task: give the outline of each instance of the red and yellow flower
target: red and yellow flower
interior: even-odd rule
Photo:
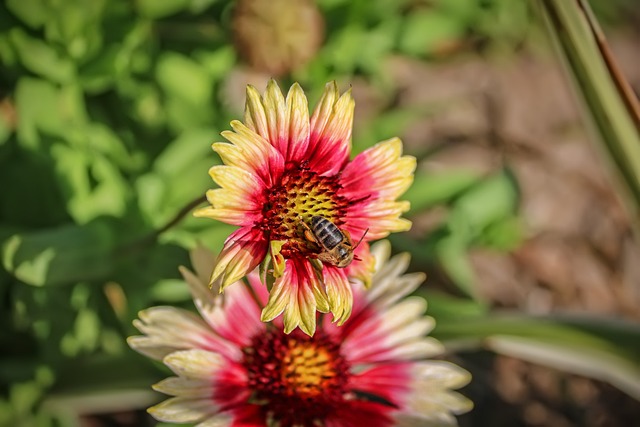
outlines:
[[[268,261],[267,271],[274,279],[267,305],[261,313],[261,321],[270,321],[284,313],[284,331],[288,333],[299,326],[307,335],[313,335],[316,327],[316,311],[331,312],[338,325],[344,323],[352,310],[352,292],[348,277],[368,283],[372,269],[372,260],[367,242],[385,237],[391,232],[409,230],[411,223],[400,216],[410,208],[408,201],[396,201],[412,183],[416,162],[414,157],[402,155],[402,142],[396,138],[381,142],[350,160],[354,103],[350,91],[340,94],[335,83],[328,83],[314,112],[310,118],[306,96],[298,84],[293,85],[285,98],[275,81],[271,81],[262,97],[254,87],[248,86],[244,123],[235,120],[231,124],[232,130],[221,133],[230,143],[214,143],[213,148],[220,156],[224,165],[211,167],[210,175],[220,188],[209,190],[207,196],[210,206],[197,211],[196,216],[213,218],[239,227],[227,240],[213,270],[210,284],[221,292],[253,270],[264,261]],[[364,239],[355,252],[356,258],[347,268],[317,261],[320,248],[305,236],[305,225],[309,225],[313,216],[321,216],[332,222],[355,240]]]
[[[421,297],[406,297],[425,279],[422,273],[403,275],[409,261],[407,255],[399,255],[388,261],[389,246],[381,243],[373,248],[377,271],[367,292],[361,284],[354,285],[354,307],[352,316],[340,327],[331,322],[331,315],[319,315],[319,329],[313,337],[296,330],[286,335],[278,318],[273,324],[259,322],[260,305],[267,301],[268,295],[255,273],[248,276],[248,286],[237,285],[229,289],[224,299],[214,297],[207,288],[205,275],[182,271],[191,289],[200,317],[188,311],[172,307],[154,307],[141,312],[134,324],[144,335],[129,338],[130,347],[164,363],[176,374],[155,385],[155,390],[174,396],[148,410],[159,421],[181,423],[196,423],[198,427],[323,426],[330,427],[445,426],[456,425],[455,415],[468,411],[472,403],[453,390],[468,383],[469,374],[457,366],[441,360],[428,360],[442,350],[440,343],[427,335],[434,325],[433,318],[423,316],[427,305]]]

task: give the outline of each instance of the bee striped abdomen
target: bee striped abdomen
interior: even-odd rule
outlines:
[[[313,216],[311,220],[311,227],[316,237],[321,243],[325,247],[330,250],[334,248],[344,240],[344,236],[340,229],[330,221],[323,217],[319,216]]]

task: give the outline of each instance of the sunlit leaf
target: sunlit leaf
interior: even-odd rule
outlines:
[[[28,69],[34,73],[59,83],[65,83],[71,81],[75,75],[75,67],[72,61],[59,52],[54,48],[41,40],[30,36],[20,28],[14,28],[10,34],[12,42],[15,44],[17,52],[23,65]]]
[[[492,314],[477,316],[456,316],[454,309],[448,309],[453,315],[439,317],[434,335],[455,348],[461,349],[485,348],[557,369],[605,381],[634,397],[640,399],[640,324],[604,318],[580,316],[532,316],[521,314]]]
[[[411,202],[411,212],[415,213],[438,204],[447,202],[473,185],[479,179],[478,174],[470,171],[458,170],[453,170],[438,172],[430,172],[418,170],[415,175],[413,184],[402,197]]]
[[[461,233],[468,233],[471,237],[476,235],[491,224],[514,213],[519,199],[517,184],[513,176],[507,170],[493,175],[479,182],[463,194],[452,204],[449,225],[451,229]]]
[[[400,50],[412,55],[422,56],[437,53],[442,49],[459,40],[466,30],[461,21],[454,19],[449,15],[436,10],[425,10],[410,15],[404,24],[399,43]]]
[[[82,227],[78,226],[66,226],[48,230],[17,234],[8,239],[2,246],[2,257],[3,267],[21,281],[34,286],[51,286],[68,284],[84,280],[90,280],[105,276],[113,267],[113,250],[114,238],[112,229],[105,223],[97,221]]]
[[[166,52],[159,59],[156,74],[158,82],[163,89],[171,96],[185,101],[191,104],[201,106],[205,105],[209,102],[212,91],[212,80],[202,65],[185,56],[175,53]]]

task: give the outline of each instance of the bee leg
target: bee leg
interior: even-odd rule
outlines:
[[[318,244],[317,240],[315,236],[310,228],[305,222],[301,222],[302,226],[305,228],[304,233],[304,237],[308,240],[313,243]]]

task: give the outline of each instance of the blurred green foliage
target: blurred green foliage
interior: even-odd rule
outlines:
[[[187,251],[198,241],[217,251],[231,227],[185,215],[212,184],[206,170],[218,161],[209,148],[232,119],[241,116],[237,100],[229,99],[228,80],[241,66],[231,43],[230,19],[233,2],[226,0],[69,0],[8,0],[0,5],[0,285],[2,329],[0,333],[0,425],[25,426],[75,425],[74,417],[86,409],[79,397],[87,392],[104,393],[105,406],[109,390],[146,389],[162,374],[125,346],[124,338],[132,333],[131,321],[142,307],[165,303],[189,306],[189,294],[178,278],[178,265],[188,265]],[[284,86],[294,80],[300,81],[314,103],[327,80],[346,82],[359,74],[390,97],[393,83],[380,67],[384,59],[399,54],[422,60],[437,60],[468,47],[506,53],[515,49],[535,27],[528,3],[505,0],[388,1],[384,0],[318,0],[318,4],[326,20],[325,45],[309,64],[282,78]],[[518,245],[524,232],[518,217],[518,184],[507,169],[482,177],[468,171],[420,172],[406,198],[412,202],[412,216],[436,207],[447,208],[446,218],[434,233],[419,240],[397,235],[393,241],[396,249],[409,250],[421,268],[438,264],[467,299],[434,300],[435,308],[485,313],[485,308],[474,300],[474,275],[465,255],[474,245],[505,251]],[[388,108],[353,133],[356,152],[398,133],[436,107],[397,108],[389,98]],[[144,406],[154,397],[143,396],[128,403]],[[445,339],[447,315],[442,318]]]

